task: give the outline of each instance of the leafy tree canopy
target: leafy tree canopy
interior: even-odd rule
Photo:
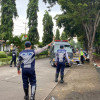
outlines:
[[[27,17],[29,20],[28,24],[29,28],[29,33],[28,31],[29,35],[29,39],[31,42],[34,47],[34,44],[37,44],[39,40],[39,36],[37,28],[38,22],[37,21],[38,15],[37,17],[38,7],[38,0],[29,0],[29,2],[27,12]]]
[[[87,38],[88,42],[88,46],[90,57],[90,62],[92,65],[92,58],[93,44],[95,37],[95,36],[97,29],[98,26],[100,21],[100,0],[58,0],[58,2],[61,6],[63,13],[64,14],[59,15],[56,17],[57,19],[58,26],[60,21],[60,25],[66,27],[66,25],[67,23],[66,24],[64,23],[66,22],[69,22],[68,26],[70,23],[72,27],[69,28],[71,28],[81,25],[82,25],[85,31]],[[64,22],[64,19],[66,21]],[[73,22],[73,26],[72,24]]]
[[[54,4],[59,0],[43,0],[45,3]]]
[[[19,15],[17,15],[16,3],[14,2],[17,0],[1,0],[1,20],[0,33],[2,37],[2,39],[6,40],[10,40],[11,36],[12,36],[13,28],[13,18],[15,18]]]
[[[67,40],[68,38],[66,32],[62,32],[61,36],[61,40]]]
[[[60,33],[58,28],[56,31],[55,40],[60,40]]]
[[[44,17],[43,20],[43,33],[44,31],[43,35],[43,39],[42,37],[43,43],[44,45],[50,43],[52,41],[53,37],[53,25],[52,16],[49,15],[48,11],[45,11]]]

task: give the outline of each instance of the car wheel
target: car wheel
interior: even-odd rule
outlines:
[[[72,67],[73,63],[71,61],[69,67]]]

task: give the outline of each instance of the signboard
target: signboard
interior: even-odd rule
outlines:
[[[25,34],[22,38],[23,42],[25,40],[27,40],[28,36],[26,35]]]

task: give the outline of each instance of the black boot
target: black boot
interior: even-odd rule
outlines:
[[[12,67],[12,62],[11,60],[10,67]]]
[[[15,62],[14,67],[16,67],[16,63]]]
[[[31,95],[30,100],[35,100],[35,98],[36,86],[31,86]]]
[[[60,83],[64,83],[64,79],[63,81],[64,75],[61,75],[61,78]]]
[[[24,88],[25,95],[24,98],[25,100],[29,100],[28,88]]]
[[[55,82],[58,82],[58,78],[59,74],[57,73],[56,72],[55,78]]]

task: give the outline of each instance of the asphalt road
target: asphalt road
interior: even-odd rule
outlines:
[[[0,67],[0,100],[24,100],[23,84],[22,83],[21,75],[18,75],[17,73],[17,69],[14,67],[4,66],[5,67]],[[37,87],[36,96],[36,100],[44,100],[49,94],[57,84],[57,83],[54,82],[55,70],[55,68],[51,67],[49,62],[50,62],[49,58],[45,58],[45,59],[36,60],[36,67],[35,65],[37,77]],[[67,71],[67,69],[65,69],[65,74]]]

